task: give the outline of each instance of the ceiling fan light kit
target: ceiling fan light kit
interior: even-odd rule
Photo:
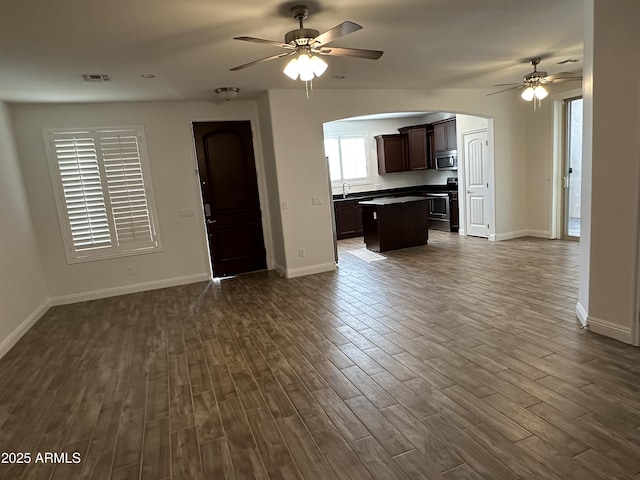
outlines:
[[[582,80],[582,76],[578,76],[568,72],[563,72],[556,74],[548,75],[547,71],[538,71],[537,66],[541,61],[541,57],[536,57],[529,60],[534,69],[533,72],[524,75],[523,80],[521,84],[503,84],[494,86],[505,86],[512,85],[509,88],[488,94],[492,95],[515,89],[519,89],[524,88],[521,94],[521,98],[529,102],[533,102],[535,111],[540,105],[540,101],[548,96],[548,91],[543,85],[566,81],[575,81]]]
[[[283,71],[287,76],[293,80],[295,80],[299,77],[301,81],[309,81],[316,77],[320,77],[325,72],[328,67],[327,63],[318,56],[312,55],[305,51],[304,51],[296,58],[291,59]]]
[[[267,57],[232,68],[232,71],[240,70],[262,62],[288,56],[295,55],[287,64],[282,73],[294,80],[298,79],[305,82],[308,97],[309,84],[313,79],[321,76],[327,70],[328,65],[320,56],[334,56],[353,57],[374,60],[378,59],[383,55],[383,51],[349,48],[331,47],[327,44],[341,37],[362,29],[359,25],[348,20],[321,34],[317,30],[304,28],[303,21],[308,18],[308,7],[301,5],[291,7],[292,16],[299,22],[299,28],[285,34],[284,43],[252,37],[235,37],[233,39],[276,46],[288,50],[283,53]]]
[[[535,99],[541,100],[547,97],[548,93],[546,89],[540,85],[535,86],[529,86],[522,92],[521,96],[524,100],[529,101],[533,101],[535,97]]]

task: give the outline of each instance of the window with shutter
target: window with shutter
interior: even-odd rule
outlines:
[[[159,249],[148,165],[144,148],[142,127],[130,128],[117,128],[76,131],[45,130],[52,175],[67,254],[67,258],[70,263],[108,257],[151,252]]]
[[[350,134],[348,135],[326,135],[324,139],[325,155],[329,163],[329,169],[331,181],[334,186],[341,186],[342,182],[361,183],[367,183],[370,181],[366,148],[367,142],[367,138],[365,134]]]

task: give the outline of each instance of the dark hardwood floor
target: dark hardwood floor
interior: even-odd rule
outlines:
[[[433,231],[428,246],[384,253],[385,260],[366,263],[346,250],[362,247],[360,239],[342,243],[338,271],[288,280],[266,271],[211,283],[202,283],[52,308],[0,362],[0,452],[30,452],[31,464],[0,464],[1,479],[118,479],[350,479],[638,479],[640,465],[640,350],[580,329],[575,321],[579,244],[572,242],[521,239],[497,243]],[[34,463],[37,452],[79,452],[81,463]]]

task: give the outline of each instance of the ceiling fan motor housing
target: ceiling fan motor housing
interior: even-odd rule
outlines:
[[[533,72],[528,74],[523,77],[523,79],[524,83],[528,83],[540,81],[543,78],[547,76],[547,72],[545,71],[535,71]]]
[[[302,45],[300,46],[308,45],[309,41],[310,40],[318,36],[319,34],[318,30],[313,29],[301,28],[289,32],[285,34],[285,43],[296,45]]]

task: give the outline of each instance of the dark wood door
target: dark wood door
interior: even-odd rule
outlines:
[[[194,122],[193,127],[210,252],[214,277],[219,277],[259,270],[266,268],[266,257],[251,129],[250,121],[233,121],[229,122]]]

